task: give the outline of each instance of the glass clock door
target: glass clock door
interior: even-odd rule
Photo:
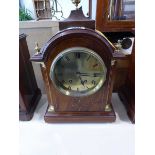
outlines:
[[[109,10],[108,19],[111,20],[134,20],[135,18],[135,0],[109,0]]]

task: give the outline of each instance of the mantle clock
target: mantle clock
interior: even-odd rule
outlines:
[[[115,75],[115,67],[118,59],[123,59],[125,56],[116,51],[115,47],[108,41],[106,37],[96,31],[87,28],[79,27],[73,27],[60,31],[47,42],[41,49],[38,53],[31,57],[31,61],[35,62],[40,63],[40,65],[46,89],[48,100],[48,105],[46,113],[44,117],[45,121],[50,123],[61,122],[111,122],[115,121],[116,117],[111,103],[111,99],[114,79]]]

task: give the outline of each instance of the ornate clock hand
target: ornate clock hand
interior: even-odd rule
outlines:
[[[76,72],[77,75],[82,76],[90,76],[92,74],[88,73],[84,73]]]
[[[103,73],[83,73],[77,72],[76,74],[80,75],[81,76],[94,76],[92,77],[102,76],[105,74]]]

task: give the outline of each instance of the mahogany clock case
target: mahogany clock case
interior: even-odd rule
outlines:
[[[21,34],[20,36],[19,34],[19,119],[22,121],[26,121],[30,120],[33,116],[34,111],[37,105],[37,104],[41,97],[41,92],[37,85],[33,69],[31,61],[29,60],[30,58],[28,47],[27,48],[26,36],[25,34]]]
[[[33,61],[41,63],[41,69],[46,89],[47,93],[48,101],[49,106],[45,115],[45,121],[48,122],[108,122],[114,122],[116,117],[111,104],[111,99],[115,69],[115,64],[111,65],[112,61],[118,59],[123,59],[124,55],[119,54],[116,52],[114,52],[114,48],[108,41],[108,40],[93,30],[85,28],[72,28],[61,31],[51,38],[42,48],[40,53],[35,55],[31,57],[31,61]],[[65,95],[61,93],[55,88],[49,76],[50,70],[51,65],[56,56],[62,51],[72,47],[84,47],[92,50],[96,52],[103,60],[105,64],[107,69],[107,73],[106,80],[103,86],[99,91],[94,94],[88,96],[80,97],[74,97]],[[111,107],[111,111],[105,111],[106,106],[108,103]]]

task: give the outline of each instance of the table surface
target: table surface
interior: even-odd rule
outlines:
[[[51,124],[45,123],[43,118],[47,107],[47,102],[46,95],[43,95],[35,111],[33,119],[30,121],[25,122],[19,121],[20,135],[20,155],[134,155],[134,144],[135,146],[134,137],[134,131],[135,125],[130,122],[127,115],[124,107],[116,93],[112,94],[112,102],[116,115],[116,121],[113,123],[85,123],[87,124],[74,123],[68,124],[70,123]]]

